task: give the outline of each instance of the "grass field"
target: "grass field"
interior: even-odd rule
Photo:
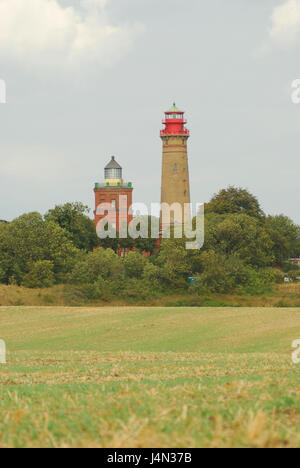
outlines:
[[[291,342],[300,338],[300,309],[292,308],[116,308],[1,307],[0,312],[0,337],[7,342],[7,365],[0,365],[0,447],[300,447],[300,367],[291,362]]]

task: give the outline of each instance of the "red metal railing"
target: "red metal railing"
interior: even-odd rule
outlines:
[[[171,135],[169,136],[176,135],[181,135],[188,136],[190,135],[190,131],[188,129],[176,130],[173,131],[169,129],[165,129],[160,131],[160,136],[166,136]]]

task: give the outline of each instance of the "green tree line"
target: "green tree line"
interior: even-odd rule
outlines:
[[[269,216],[264,214],[257,199],[245,189],[230,187],[215,194],[205,208],[205,243],[201,250],[185,250],[185,239],[164,239],[159,250],[154,239],[121,240],[98,240],[94,223],[89,217],[87,207],[80,203],[71,203],[55,207],[43,216],[38,213],[25,214],[9,223],[0,223],[0,282],[34,288],[50,287],[56,284],[69,284],[80,289],[89,299],[133,298],[146,298],[152,296],[182,292],[189,293],[189,277],[197,278],[193,286],[194,293],[235,293],[256,294],[262,292],[281,280],[289,257],[300,256],[300,228],[285,215]],[[116,254],[119,247],[128,247],[133,250],[123,259]],[[149,251],[152,255],[146,259],[142,251]]]

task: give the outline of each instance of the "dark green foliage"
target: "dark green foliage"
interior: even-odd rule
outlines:
[[[249,216],[245,214],[234,214],[224,215],[208,214],[205,219],[205,239],[204,250],[214,250],[225,255],[232,255],[236,256],[242,260],[247,264],[259,267],[265,267],[271,265],[275,262],[275,256],[273,252],[274,244],[267,230],[261,222],[255,218]]]
[[[277,263],[280,264],[289,257],[300,256],[300,241],[299,243],[300,230],[299,226],[295,225],[292,220],[287,217],[283,215],[277,216],[268,216],[266,219],[265,226],[272,240],[274,245],[273,250],[275,257]]]
[[[38,261],[32,264],[28,273],[24,277],[23,286],[30,288],[45,288],[53,286],[55,282],[55,278],[53,270],[54,266],[53,262],[46,260]]]
[[[0,223],[0,282],[42,288],[65,282],[65,294],[69,303],[79,304],[94,301],[124,300],[129,302],[144,301],[164,295],[185,294],[196,304],[211,304],[210,293],[263,294],[270,291],[272,285],[283,281],[283,269],[296,279],[299,275],[299,267],[289,264],[288,257],[300,255],[299,228],[290,219],[282,215],[265,217],[256,198],[245,190],[230,187],[218,194],[206,205],[205,224],[205,242],[202,250],[186,250],[185,239],[163,239],[160,250],[156,252],[156,239],[145,239],[141,227],[151,228],[150,218],[140,217],[134,221],[141,234],[137,239],[107,239],[100,241],[96,235],[94,224],[86,215],[88,209],[80,203],[69,203],[50,210],[44,218],[38,213],[26,214],[8,224]],[[117,252],[124,248],[131,250],[125,259],[118,257]],[[197,277],[198,281],[191,287],[188,280],[189,276]],[[143,251],[154,253],[150,258],[144,258]]]
[[[94,251],[89,253],[80,260],[69,275],[69,281],[74,284],[90,284],[100,279],[104,280],[108,280],[112,282],[117,280],[123,275],[123,262],[112,250],[108,249],[99,248]]]
[[[74,245],[79,249],[90,251],[100,244],[97,236],[94,221],[90,219],[87,215],[89,208],[81,203],[77,202],[78,203],[68,203],[64,205],[57,206],[53,209],[49,210],[45,216],[45,220],[54,222],[69,233]]]
[[[18,218],[9,224],[0,226],[0,270],[3,282],[11,284],[21,284],[24,278],[30,271],[34,263],[41,261],[48,261],[52,262],[54,276],[57,283],[65,281],[67,273],[71,270],[79,257],[80,253],[69,238],[68,233],[59,226],[51,221],[45,221],[41,215],[37,213],[29,213]]]
[[[141,278],[143,275],[147,262],[146,258],[140,253],[136,251],[132,251],[134,252],[129,252],[125,259],[124,260],[124,267],[126,276],[130,278]]]
[[[285,272],[287,272],[294,271],[299,273],[300,269],[299,265],[297,264],[295,264],[289,261],[284,261],[286,262],[282,262],[282,266]]]
[[[260,219],[264,217],[264,214],[256,197],[251,194],[247,190],[230,186],[229,188],[221,190],[218,194],[214,195],[208,204],[205,205],[205,209],[206,213],[227,214],[243,214]]]
[[[184,247],[182,240],[178,240],[164,239],[161,245],[160,251],[156,261],[157,264],[160,268],[160,276],[161,280],[166,287],[172,289],[179,289],[187,287],[187,278],[191,275],[192,271],[191,265],[188,258],[188,251]]]

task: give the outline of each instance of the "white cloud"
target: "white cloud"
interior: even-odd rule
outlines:
[[[90,63],[99,62],[105,66],[109,66],[121,57],[131,46],[134,39],[141,29],[140,25],[113,25],[107,13],[107,5],[110,0],[80,0],[78,9],[71,5],[66,7],[61,5],[58,0],[0,0],[0,58],[16,61],[30,66],[45,67],[81,66]]]
[[[282,3],[274,8],[271,17],[271,24],[268,33],[268,39],[264,46],[264,51],[267,51],[274,47],[283,48],[289,48],[299,44],[300,42],[300,0],[286,0]]]

